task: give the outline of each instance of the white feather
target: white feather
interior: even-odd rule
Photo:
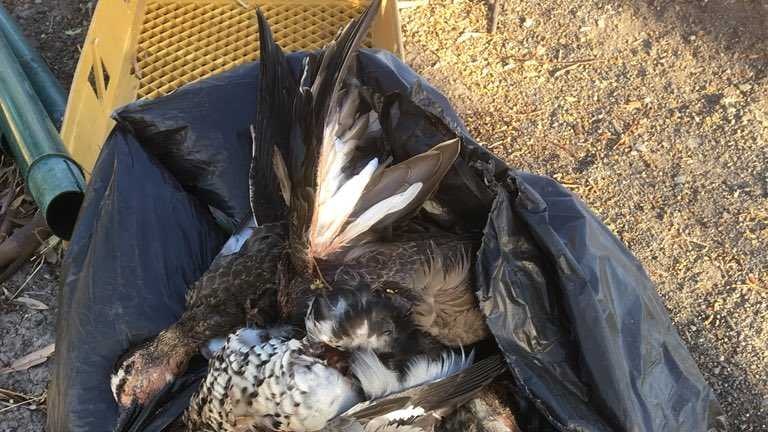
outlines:
[[[421,407],[417,407],[409,406],[404,408],[387,413],[383,417],[389,420],[407,420],[415,417],[419,417],[425,415],[425,410]]]
[[[343,231],[334,242],[334,246],[340,246],[350,241],[365,232],[386,216],[392,213],[400,210],[409,204],[416,197],[423,185],[420,181],[413,184],[404,191],[400,193],[387,198],[377,203],[372,206],[362,214]]]
[[[346,95],[342,101],[342,105],[333,118],[329,118],[324,129],[323,142],[318,168],[318,180],[317,203],[325,203],[333,196],[346,179],[342,168],[349,162],[352,152],[360,141],[350,139],[350,132],[362,127],[364,121],[367,128],[368,116],[353,117],[359,104],[359,95],[357,91],[342,91]]]
[[[252,234],[255,228],[258,226],[254,218],[249,218],[248,223],[230,237],[219,252],[218,256],[227,256],[238,252]]]
[[[398,391],[402,388],[399,379],[398,374],[385,366],[374,352],[370,351],[359,351],[354,354],[350,366],[352,373],[358,380],[364,392],[369,399],[379,398]]]
[[[473,363],[475,353],[471,351],[469,355],[465,355],[463,351],[459,355],[452,351],[446,351],[437,359],[431,359],[425,356],[419,356],[410,361],[402,385],[404,389],[435,381],[452,375],[468,367]]]
[[[317,206],[317,218],[312,244],[313,256],[323,257],[357,203],[375,171],[378,166],[378,159],[372,159],[360,173],[354,176],[343,184],[330,200]]]
[[[307,335],[311,340],[322,342],[326,344],[331,344],[333,338],[333,334],[335,330],[335,321],[329,320],[324,320],[318,321],[310,318],[305,321],[306,327]]]
[[[382,128],[379,119],[378,114],[374,111],[370,111],[369,114],[368,130],[367,131],[368,134],[376,134],[381,132]]]
[[[211,339],[201,348],[201,352],[205,358],[209,360],[219,352],[224,346],[226,342],[226,339],[222,337],[223,338],[215,338]]]

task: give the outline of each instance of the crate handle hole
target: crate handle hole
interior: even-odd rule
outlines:
[[[100,93],[97,89],[97,86],[95,76],[94,69],[95,68],[91,67],[88,74],[88,82],[90,86],[97,98],[97,99],[101,100],[102,98]]]
[[[103,76],[104,87],[106,92],[109,88],[110,80],[110,76],[108,72],[107,68],[102,59],[101,62],[101,68]]]

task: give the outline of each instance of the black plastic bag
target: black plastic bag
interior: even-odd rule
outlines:
[[[183,190],[177,181],[156,161],[150,157],[124,128],[118,127],[109,137],[94,168],[64,264],[62,289],[59,296],[60,313],[57,322],[56,352],[48,397],[48,431],[107,431],[113,428],[118,411],[109,387],[109,376],[117,357],[130,344],[152,337],[177,319],[183,312],[186,288],[203,273],[226,239],[204,206]]]
[[[523,399],[530,403],[525,418],[543,417],[552,429],[567,431],[725,431],[724,414],[674,328],[655,289],[636,259],[575,196],[550,178],[515,172],[475,143],[446,99],[394,56],[385,52],[365,51],[358,57],[361,80],[382,94],[397,93],[388,98],[386,127],[391,128],[397,160],[427,149],[424,145],[454,134],[462,137],[461,158],[437,193],[464,224],[486,230],[477,261],[476,283],[480,302],[499,347],[504,352]],[[56,363],[49,401],[49,428],[53,431],[104,431],[114,426],[116,409],[109,393],[108,378],[113,362],[129,345],[149,337],[174,320],[183,308],[183,293],[189,283],[206,268],[225,238],[205,208],[211,206],[237,220],[246,213],[248,164],[241,158],[250,154],[250,139],[242,138],[252,122],[258,86],[258,64],[251,64],[180,89],[171,96],[125,107],[116,116],[121,126],[110,138],[97,165],[69,252],[58,326]],[[158,200],[186,195],[184,211]],[[217,160],[216,169],[201,169],[200,163],[218,153],[229,155]],[[165,412],[166,419],[183,409],[183,403],[176,403]],[[295,70],[301,55],[292,55],[289,59]],[[158,421],[143,430],[158,430]]]

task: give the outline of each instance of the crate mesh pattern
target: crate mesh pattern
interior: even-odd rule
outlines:
[[[258,33],[254,8],[242,5],[235,1],[228,4],[159,2],[148,2],[139,37],[135,72],[139,79],[138,98],[151,98],[167,94],[185,84],[232,68],[258,58]],[[363,1],[356,7],[350,7],[350,2],[345,1],[316,3],[309,1],[300,3],[272,3],[260,6],[271,26],[276,40],[286,52],[318,49],[333,38],[339,29],[360,14],[367,2]]]

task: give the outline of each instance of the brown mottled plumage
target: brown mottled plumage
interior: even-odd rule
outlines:
[[[184,372],[191,357],[197,353],[202,344],[213,338],[225,336],[245,323],[247,317],[262,325],[277,320],[277,268],[284,251],[285,237],[285,226],[281,224],[270,224],[256,229],[240,250],[235,254],[217,257],[207,272],[191,286],[188,293],[186,309],[180,319],[147,344],[141,346],[126,356],[112,378],[112,389],[116,399],[123,407],[135,403],[144,404],[167,383]]]

